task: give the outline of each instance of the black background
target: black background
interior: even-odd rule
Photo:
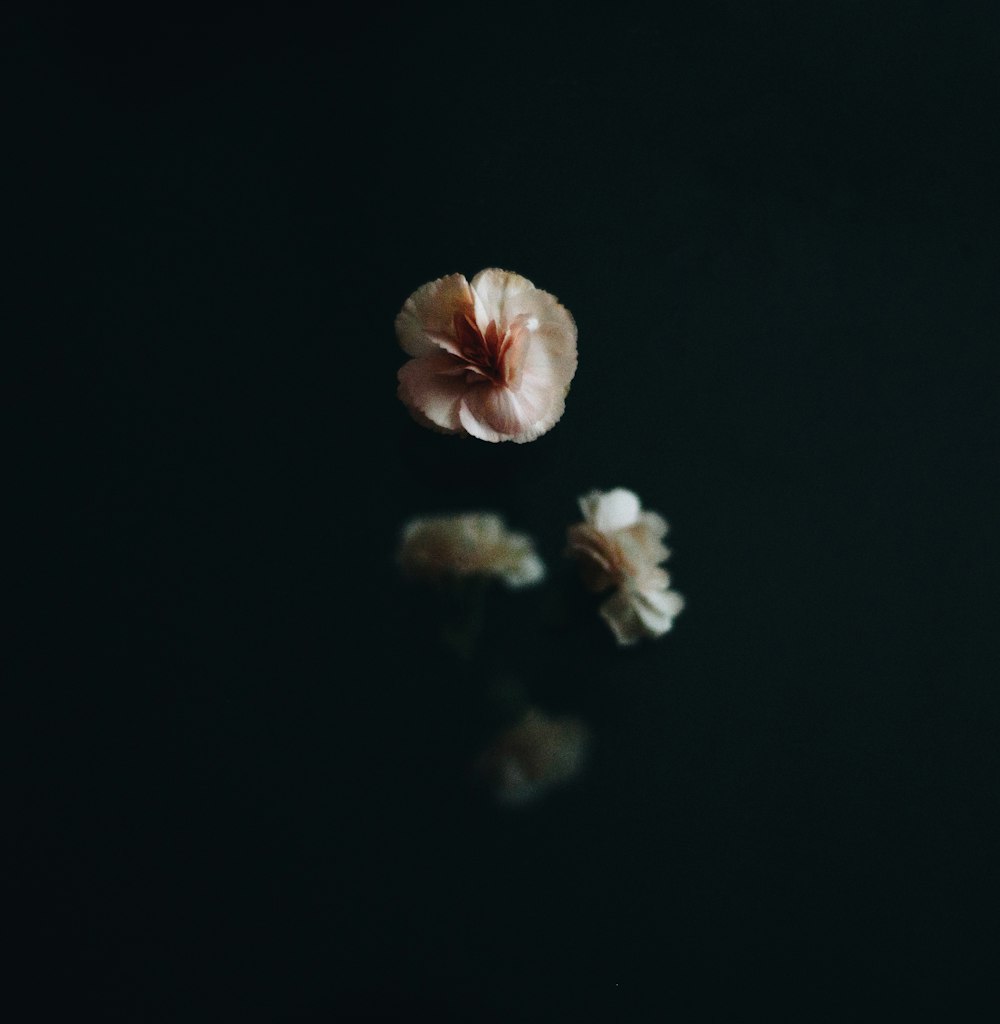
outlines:
[[[805,1020],[970,1019],[975,1006],[996,1008],[996,596],[988,566],[996,525],[997,65],[1000,18],[991,4],[818,2],[664,4],[656,15],[483,8],[253,8],[235,5],[45,6],[8,9],[1,74],[7,99],[13,347],[10,505],[28,515],[12,536],[29,572],[15,577],[12,770],[13,940],[12,1022],[93,1013],[106,1020]],[[409,293],[433,277],[508,267],[558,296],[578,320],[580,364],[561,423],[532,445],[491,445],[424,432],[396,400],[394,316]],[[396,578],[395,537],[410,515],[491,507],[534,536],[552,574],[540,592],[496,596],[481,670],[457,674],[426,644],[427,602]],[[673,583],[689,602],[670,635],[626,653],[578,599],[570,624],[551,627],[549,594],[574,592],[560,552],[580,493],[625,485],[671,521]],[[578,784],[522,810],[499,809],[469,784],[468,764],[487,734],[480,685],[495,672],[511,672],[544,709],[585,719],[595,742]]]

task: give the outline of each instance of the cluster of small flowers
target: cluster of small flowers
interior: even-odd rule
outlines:
[[[397,338],[410,359],[400,368],[398,395],[416,422],[442,433],[465,435],[491,442],[535,440],[559,421],[577,365],[576,326],[571,314],[552,296],[512,272],[488,268],[469,281],[459,273],[428,283],[410,295],[396,319]],[[598,612],[621,648],[667,633],[685,604],[662,565],[670,555],[663,542],[669,526],[658,513],[644,509],[636,493],[621,487],[605,491],[593,490],[577,499],[582,520],[567,526],[565,554],[577,564],[582,585],[590,592],[607,594]],[[514,589],[541,583],[547,572],[529,536],[509,530],[500,514],[476,511],[411,519],[403,528],[397,557],[402,571],[411,579],[432,583],[493,578]],[[589,730],[575,719],[551,719],[539,709],[528,705],[517,723],[499,733],[476,765],[500,802],[523,803],[572,778],[583,764]]]
[[[598,610],[621,647],[668,633],[683,604],[683,598],[670,588],[670,577],[662,565],[670,553],[661,541],[669,527],[656,512],[642,510],[639,498],[629,490],[618,488],[605,492],[593,491],[578,499],[583,521],[568,526],[566,554],[577,562],[582,582],[592,593],[610,592]],[[404,527],[397,560],[408,577],[429,582],[470,577],[493,577],[512,589],[534,585],[544,580],[547,571],[529,536],[508,530],[502,517],[494,513],[470,512],[411,519]]]

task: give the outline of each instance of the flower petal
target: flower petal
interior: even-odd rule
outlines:
[[[438,429],[451,433],[461,432],[462,426],[459,417],[459,405],[466,391],[464,368],[455,359],[443,352],[437,351],[432,354],[407,361],[396,373],[399,382],[398,396],[416,418],[422,422],[427,421]]]
[[[680,594],[670,590],[639,590],[633,587],[622,587],[600,605],[599,613],[612,630],[618,645],[629,646],[646,637],[659,637],[671,629],[675,618],[684,607],[684,600]]]
[[[479,387],[466,393],[459,409],[460,422],[470,434],[484,440],[494,441],[511,440],[521,443],[533,440],[545,431],[550,410],[536,403],[536,394],[523,389],[518,391],[500,387]]]
[[[529,410],[533,410],[532,430],[534,438],[546,432],[560,420],[565,410],[565,398],[576,367],[575,350],[571,356],[555,355],[545,347],[543,339],[533,338],[530,344],[516,381],[510,389],[517,395],[522,409],[527,416]]]
[[[547,339],[547,348],[562,354],[572,354],[575,359],[577,336],[577,327],[571,314],[553,295],[537,288],[518,296],[516,311],[528,321],[536,335],[544,335]]]
[[[531,331],[530,336],[532,343],[524,356],[524,372],[532,372],[544,375],[553,386],[558,386],[565,392],[575,375],[578,360],[575,339],[575,327],[571,329],[552,323],[542,323]]]
[[[615,539],[623,553],[630,563],[637,568],[645,566],[651,568],[666,560],[670,554],[669,550],[658,538],[658,534],[647,529],[644,512],[638,522],[627,528],[615,532]]]
[[[449,348],[454,345],[453,326],[455,312],[466,310],[471,311],[474,297],[463,274],[452,274],[424,285],[409,296],[395,320],[395,328],[399,344],[408,355],[416,357],[432,353],[443,347]]]
[[[534,550],[524,551],[517,560],[500,572],[501,578],[506,585],[514,590],[534,585],[542,581],[546,575],[546,568],[544,563]]]
[[[495,321],[501,334],[518,313],[525,312],[522,306],[524,294],[537,291],[531,281],[515,273],[495,268],[488,268],[475,275],[470,284],[471,291],[475,297],[476,320],[481,331],[485,332],[490,321]]]
[[[645,627],[626,591],[622,589],[618,589],[600,605],[599,613],[613,632],[616,642],[621,646],[628,646],[636,643],[646,635]]]
[[[602,532],[610,533],[630,527],[639,520],[641,508],[640,500],[634,492],[623,488],[616,488],[607,492],[593,491],[579,499],[580,508],[587,522]]]
[[[652,636],[659,636],[670,630],[674,619],[684,607],[685,602],[681,595],[673,590],[639,590],[633,593],[633,607],[647,633]]]
[[[468,434],[481,440],[497,443],[509,439],[506,435],[499,432],[486,422],[483,412],[483,407],[486,397],[493,389],[485,387],[481,387],[469,391],[464,394],[458,408],[459,421],[461,426]]]

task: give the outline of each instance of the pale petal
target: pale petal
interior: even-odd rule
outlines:
[[[469,513],[461,517],[464,534],[470,542],[481,546],[496,545],[504,539],[505,531],[504,519],[498,514],[487,512]]]
[[[669,528],[667,521],[657,513],[652,511],[642,511],[640,518],[640,523],[652,538],[658,541],[662,539],[668,532]]]
[[[502,367],[504,386],[516,389],[520,384],[526,359],[533,346],[532,332],[527,328],[524,317],[518,316],[507,330],[500,345],[500,363]]]
[[[554,386],[566,391],[576,372],[578,359],[575,341],[575,332],[550,323],[543,324],[531,331],[530,336],[532,343],[525,354],[523,372],[532,372],[543,376]]]
[[[453,433],[460,432],[462,427],[459,416],[459,406],[466,391],[463,369],[452,357],[437,350],[434,354],[409,360],[396,372],[399,383],[398,396],[411,412],[444,431]]]
[[[600,491],[594,490],[578,498],[578,506],[585,521],[588,525],[593,526],[596,518],[596,510],[600,500],[601,495]]]
[[[567,309],[559,303],[557,299],[549,293],[537,288],[517,296],[516,313],[525,318],[537,335],[544,335],[548,338],[547,346],[550,350],[561,353],[576,353],[577,329],[574,319]]]
[[[624,646],[633,644],[645,637],[655,638],[662,635],[670,630],[676,617],[684,607],[685,602],[682,596],[674,591],[662,589],[639,589],[627,586],[619,589],[600,606],[599,613],[612,630],[618,644]]]
[[[531,393],[515,392],[506,388],[478,387],[466,393],[459,409],[460,423],[472,435],[488,441],[513,440],[518,443],[533,440],[543,432],[547,409],[535,407]]]
[[[623,488],[616,488],[607,492],[593,491],[579,499],[580,508],[586,520],[597,529],[607,534],[630,527],[638,521],[642,504],[635,493]]]
[[[525,551],[518,560],[502,572],[501,577],[508,587],[517,589],[534,585],[540,582],[545,578],[546,572],[545,564],[534,551]]]
[[[560,388],[553,388],[549,381],[532,373],[523,374],[519,387],[515,388],[505,389],[516,404],[520,418],[528,424],[527,430],[535,432],[535,436],[553,424],[562,412],[564,391]]]
[[[663,591],[667,590],[670,584],[670,575],[659,565],[646,564],[638,567],[631,583],[633,590],[640,592]]]
[[[465,393],[458,406],[458,415],[461,428],[472,437],[493,443],[497,443],[509,439],[504,435],[500,434],[486,423],[481,416],[481,401],[476,397],[487,388],[477,388]]]
[[[684,607],[684,601],[680,594],[670,590],[644,590],[633,593],[633,606],[645,629],[652,636],[659,636],[670,630],[676,617]]]
[[[537,291],[531,281],[515,273],[495,268],[488,268],[475,275],[470,284],[471,290],[475,297],[476,319],[481,331],[485,331],[490,321],[495,321],[502,334],[511,321],[522,311],[522,301],[525,294]]]
[[[531,343],[517,386],[491,389],[470,397],[469,405],[472,414],[495,432],[519,443],[533,440],[545,433],[562,417],[565,407],[565,396],[572,369],[567,370],[565,359],[556,371],[544,348]]]
[[[395,321],[396,334],[400,345],[407,354],[416,357],[434,352],[453,343],[453,320],[455,313],[472,308],[473,298],[469,284],[463,274],[454,274],[423,285],[407,299]]]
[[[646,635],[645,627],[627,593],[623,590],[619,589],[601,604],[598,612],[611,629],[619,646],[628,646],[636,643]]]
[[[522,408],[535,410],[529,429],[525,430],[522,437],[514,440],[531,440],[545,433],[561,419],[565,409],[565,398],[562,392],[554,391],[543,383],[538,383],[530,376],[523,379],[521,388],[517,392]]]
[[[531,424],[530,428],[526,430],[519,436],[512,438],[516,442],[521,443],[533,440],[544,434],[561,419],[565,409],[565,401],[562,395],[548,394],[546,398],[547,405],[542,413]],[[529,388],[522,388],[520,395],[530,394]]]
[[[668,558],[670,552],[661,542],[648,532],[640,518],[639,522],[628,528],[615,532],[615,539],[628,561],[634,566],[636,574],[641,574],[645,569],[654,567]]]
[[[577,331],[572,315],[552,294],[537,288],[529,280],[511,272],[491,268],[474,276],[470,286],[479,299],[485,321],[481,329],[493,318],[500,328],[506,328],[518,315],[532,320],[534,329],[544,328],[551,329],[575,348]],[[477,306],[477,321],[480,314]]]
[[[526,312],[521,312],[508,324],[505,360],[506,384],[515,389],[520,388],[525,373],[535,382],[549,388],[564,398],[577,368],[576,327],[566,313],[566,323],[540,320],[530,309]],[[537,291],[523,295],[526,305],[544,314],[543,303],[528,301],[538,296],[552,297]]]

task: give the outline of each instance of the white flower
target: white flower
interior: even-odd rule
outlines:
[[[508,531],[501,516],[483,511],[456,514],[414,518],[404,527],[398,554],[399,563],[404,572],[412,577],[431,581],[468,576],[496,577],[512,588],[531,586],[545,577],[545,566],[535,551],[532,541],[527,535]]]
[[[522,804],[537,799],[552,787],[568,782],[582,769],[589,734],[583,723],[571,718],[550,719],[537,709],[529,708],[519,722],[499,734],[479,758],[477,772],[486,782],[499,802],[510,804]]]
[[[577,329],[571,314],[551,295],[515,273],[492,268],[481,271],[469,282],[459,273],[423,285],[407,299],[394,323],[401,348],[412,358],[398,370],[398,395],[415,419],[423,425],[444,433],[469,435],[491,442],[530,442],[546,432],[563,416],[565,397],[577,367]]]
[[[619,646],[631,645],[644,637],[658,637],[670,630],[674,619],[684,607],[683,597],[669,588],[670,578],[661,565],[670,555],[662,540],[669,526],[656,512],[642,510],[639,498],[629,490],[617,488],[607,492],[593,491],[578,500],[585,521],[571,526],[567,530],[568,553],[577,560],[584,584],[595,593],[614,588],[614,592],[600,605],[600,613],[611,629]]]

